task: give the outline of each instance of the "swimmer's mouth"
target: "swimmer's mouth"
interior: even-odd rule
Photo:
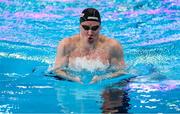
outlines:
[[[95,38],[90,37],[87,39],[91,40]]]
[[[94,40],[94,38],[90,37],[88,39],[89,43],[92,43]]]

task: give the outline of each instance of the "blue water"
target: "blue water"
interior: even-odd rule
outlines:
[[[107,113],[111,112],[136,113],[180,113],[180,65],[180,10],[180,2],[176,0],[100,0],[84,1],[86,0],[33,0],[29,1],[25,0],[0,0],[0,112],[5,113],[93,113]],[[52,77],[48,77],[43,75],[47,68],[53,64],[56,53],[56,48],[58,41],[75,34],[79,34],[79,14],[85,7],[92,7],[96,8],[100,11],[102,19],[102,29],[101,33],[107,36],[115,39],[122,43],[128,74],[122,77],[110,80],[106,80],[96,84],[91,85],[85,84],[84,85],[57,79]],[[83,77],[88,77],[92,76],[92,72],[83,72]],[[36,71],[32,72],[34,68]]]

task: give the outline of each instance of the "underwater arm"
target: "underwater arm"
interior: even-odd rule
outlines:
[[[99,76],[95,75],[90,83],[91,84],[95,83],[102,80],[109,79],[121,76],[122,75],[126,74],[126,72],[122,70],[118,70],[120,71],[117,71],[113,73],[111,73],[104,75]]]

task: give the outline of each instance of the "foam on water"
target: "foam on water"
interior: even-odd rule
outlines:
[[[81,70],[85,70],[93,72],[97,70],[101,70],[99,71],[107,69],[109,66],[109,62],[108,64],[104,64],[99,60],[101,59],[96,58],[98,59],[95,59],[91,60],[93,59],[88,59],[85,57],[77,57],[71,65],[70,63],[70,67],[76,70],[80,71]]]

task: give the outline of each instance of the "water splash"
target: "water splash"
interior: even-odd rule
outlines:
[[[74,62],[74,63],[69,66],[77,70],[85,70],[93,72],[97,70],[104,70],[108,68],[109,66],[109,64],[106,65],[101,62],[99,58],[98,60],[98,58],[94,60],[88,59],[85,57],[77,57]]]

